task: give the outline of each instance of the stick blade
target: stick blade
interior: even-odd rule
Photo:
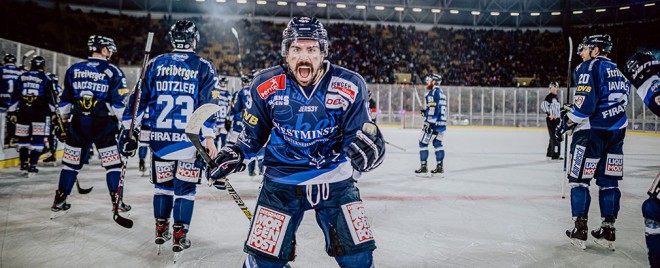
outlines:
[[[125,218],[119,215],[118,212],[115,212],[113,219],[116,223],[125,228],[132,228],[134,223],[133,222],[133,221],[127,218]]]
[[[210,116],[219,111],[222,108],[216,104],[208,103],[197,108],[189,119],[185,131],[187,133],[194,134],[198,134],[204,123]]]

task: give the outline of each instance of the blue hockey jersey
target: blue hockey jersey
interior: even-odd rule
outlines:
[[[628,123],[625,108],[628,102],[628,97],[630,93],[631,84],[623,75],[618,68],[616,64],[606,57],[599,56],[583,63],[576,70],[577,87],[575,92],[573,109],[567,114],[570,120],[578,124],[575,130],[589,129],[610,130],[622,129],[626,127]]]
[[[225,121],[229,115],[229,111],[232,97],[230,92],[225,89],[218,88],[213,90],[211,94],[212,98],[212,102],[220,106],[220,110],[215,114],[215,129],[217,135],[220,130],[224,130]]]
[[[428,122],[439,133],[445,132],[446,128],[447,113],[446,109],[447,105],[446,97],[443,91],[440,87],[437,86],[427,92],[425,98],[427,106],[426,107],[426,115],[425,122]]]
[[[196,150],[186,135],[185,130],[189,118],[197,107],[212,101],[212,91],[219,89],[215,68],[211,62],[198,56],[194,52],[174,50],[173,52],[161,55],[151,60],[146,67],[144,79],[141,86],[139,103],[135,120],[135,128],[141,125],[144,116],[144,123],[151,125],[151,133],[149,145],[155,155],[163,159],[173,160],[195,158]],[[123,117],[122,123],[125,128],[130,128],[133,106],[133,96],[131,96]],[[210,119],[201,130],[204,137],[215,137]],[[147,119],[144,115],[146,110],[149,114]]]
[[[241,122],[242,120],[243,112],[245,108],[252,100],[250,94],[250,87],[245,87],[240,90],[235,92],[233,98],[231,106],[230,114],[235,122]]]
[[[239,139],[238,145],[247,160],[253,158],[266,142],[264,162],[266,170],[263,178],[284,184],[305,185],[337,182],[353,177],[353,169],[347,159],[343,150],[355,137],[356,133],[364,123],[369,121],[368,102],[366,85],[362,77],[356,73],[325,61],[324,66],[325,72],[318,84],[305,89],[300,87],[294,80],[287,76],[282,66],[271,67],[258,73],[250,87],[250,94],[252,98],[243,117],[244,130]]]
[[[11,103],[8,109],[9,112],[19,111],[22,115],[27,116],[42,117],[50,115],[55,109],[55,104],[53,100],[54,83],[43,71],[30,71],[23,74],[18,77],[16,87],[12,94]]]
[[[63,87],[63,91],[60,96],[59,108],[63,117],[67,118],[69,114],[100,116],[115,116],[120,119],[125,108],[124,101],[129,92],[124,74],[118,67],[101,58],[90,57],[87,61],[80,62],[73,65],[66,71]]]
[[[17,80],[19,76],[24,72],[19,69],[13,64],[8,64],[0,67],[0,109],[5,109],[9,107],[11,100],[11,96],[13,92],[17,85]]]

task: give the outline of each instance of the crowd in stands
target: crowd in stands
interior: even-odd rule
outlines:
[[[558,81],[565,86],[568,54],[568,45],[564,33],[541,30],[519,30],[434,28],[427,30],[391,25],[372,26],[364,24],[331,23],[326,25],[330,39],[329,61],[361,73],[368,83],[397,83],[397,73],[411,74],[412,80],[406,82],[422,83],[421,79],[431,72],[442,74],[446,85],[517,87],[515,77],[534,77],[532,86],[546,86],[551,81]],[[167,16],[161,18],[137,17],[104,13],[84,13],[61,4],[54,8],[43,8],[27,2],[9,4],[12,11],[0,17],[5,27],[0,37],[80,57],[87,57],[86,41],[90,34],[101,34],[115,38],[119,51],[113,60],[120,65],[140,65],[147,32],[152,31],[155,35],[152,54],[156,55],[172,50],[167,33],[170,26],[175,20]],[[188,18],[197,24],[201,34],[201,40],[197,50],[202,56],[212,59],[216,65],[219,73],[234,76],[257,69],[261,69],[282,63],[280,52],[281,34],[286,25],[267,21],[250,20],[232,21],[196,17]],[[659,22],[653,21],[635,25],[622,25],[575,27],[570,29],[576,47],[583,35],[605,32],[613,36],[615,43],[613,60],[621,65],[625,59],[640,47],[656,45],[660,43],[653,29],[658,29]],[[243,69],[239,70],[239,49],[235,38],[231,31],[232,26],[239,31],[241,60]],[[579,63],[579,56],[573,54],[574,67]],[[30,14],[30,20],[22,19],[23,14]]]

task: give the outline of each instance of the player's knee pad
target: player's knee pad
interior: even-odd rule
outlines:
[[[121,165],[121,159],[118,151],[118,147],[115,145],[116,146],[111,146],[103,148],[97,148],[102,164],[103,167],[108,168],[114,166]]]
[[[348,255],[334,257],[340,267],[345,268],[355,268],[374,267],[373,260],[373,250],[363,250],[363,251]]]
[[[195,184],[199,183],[201,171],[201,167],[195,164],[195,159],[190,159],[186,160],[178,160],[176,163],[176,169],[175,178],[179,180]]]

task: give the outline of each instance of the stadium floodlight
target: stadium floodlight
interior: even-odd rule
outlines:
[[[457,10],[450,10],[450,13],[453,14],[459,14],[459,11]]]
[[[420,8],[413,8],[412,11],[415,12],[422,12],[422,9]]]
[[[196,0],[196,2],[204,2],[206,0]]]
[[[395,7],[394,10],[397,11],[401,12],[405,10],[405,8],[403,7]]]
[[[476,16],[480,15],[480,12],[478,11],[471,11],[471,14]]]
[[[345,4],[344,4],[336,4],[336,8],[342,9],[347,7],[346,6]]]
[[[517,12],[511,12],[510,15],[513,16],[518,16],[521,14]]]
[[[386,8],[383,6],[375,6],[375,10],[383,10]]]
[[[305,2],[298,2],[297,1],[296,6],[303,7],[304,7],[308,4]]]
[[[283,1],[277,1],[277,5],[282,6],[286,6],[287,4],[287,2]]]
[[[246,4],[247,2],[247,0],[237,0],[237,3],[240,4]]]
[[[605,9],[596,9],[595,12],[600,13],[600,12],[604,12],[607,10]]]
[[[581,10],[577,10],[573,11],[573,14],[581,14],[584,12]]]
[[[499,16],[500,14],[500,12],[490,12],[490,15],[493,16]]]
[[[540,13],[538,12],[531,12],[530,15],[533,16],[540,16]]]
[[[442,11],[439,9],[431,9],[431,12],[434,13],[439,13]]]
[[[317,7],[327,7],[327,4],[325,3],[317,3]]]
[[[561,12],[556,12],[558,11],[554,12],[551,12],[551,15],[556,16],[561,15]]]
[[[256,3],[256,4],[261,5],[266,5],[267,3],[267,1],[263,0],[257,0]]]
[[[623,6],[618,8],[621,10],[625,10],[630,9],[630,6]]]
[[[366,6],[364,5],[356,5],[356,9],[366,9]]]
[[[655,3],[648,3],[643,5],[645,6],[643,7],[648,7],[655,6]]]
[[[225,0],[216,0],[217,3],[224,3],[227,1]]]

